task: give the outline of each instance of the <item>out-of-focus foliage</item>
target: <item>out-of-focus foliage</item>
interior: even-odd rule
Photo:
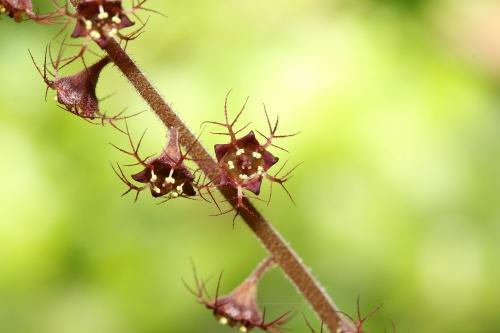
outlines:
[[[282,161],[305,162],[288,185],[299,205],[294,209],[284,193],[275,188],[272,205],[261,209],[304,258],[343,310],[353,312],[358,293],[365,311],[383,301],[386,305],[367,325],[368,332],[382,332],[393,319],[399,332],[497,332],[500,325],[500,260],[500,105],[498,95],[500,70],[500,7],[496,1],[418,1],[418,6],[401,7],[402,1],[299,0],[293,1],[150,1],[150,7],[165,13],[168,18],[152,15],[145,32],[128,50],[195,132],[202,121],[222,119],[223,98],[230,88],[235,89],[229,104],[235,112],[248,94],[252,97],[244,118],[265,129],[262,101],[272,115],[280,114],[284,132],[302,131],[301,135],[284,142],[291,154],[279,153]],[[109,161],[130,161],[107,143],[125,144],[124,136],[111,129],[90,125],[56,107],[51,94],[45,103],[44,86],[28,57],[28,47],[41,61],[45,45],[58,30],[26,22],[20,25],[4,18],[0,22],[0,156],[0,333],[89,333],[230,332],[216,323],[183,287],[180,277],[191,278],[189,258],[193,258],[205,276],[216,275],[224,268],[223,293],[231,290],[266,253],[241,221],[233,230],[230,216],[212,218],[215,208],[205,203],[180,200],[159,206],[147,194],[134,205],[131,197],[119,197],[124,188],[110,168]],[[259,299],[271,317],[292,308],[312,316],[307,305],[277,270],[263,280]],[[107,67],[98,89],[101,96],[116,93],[102,105],[111,112],[127,107],[132,113],[146,107],[116,70]],[[153,114],[147,113],[130,122],[137,137],[147,126],[144,155],[157,152],[163,146],[165,133]],[[287,325],[296,332],[307,332],[300,315]],[[201,140],[209,146],[221,139],[205,132]]]

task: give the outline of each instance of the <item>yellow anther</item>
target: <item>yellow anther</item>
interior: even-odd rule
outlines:
[[[184,183],[176,187],[178,193],[180,194],[184,191],[183,190]]]
[[[252,155],[254,158],[259,159],[262,157],[262,156],[263,155],[258,152],[253,152]]]
[[[229,169],[234,169],[235,168],[234,163],[233,161],[228,161],[228,164],[227,162]]]
[[[151,170],[151,176],[150,180],[151,182],[155,182],[157,180],[157,176],[154,172],[154,170]]]
[[[173,184],[175,183],[175,179],[174,178],[170,176],[170,177],[165,178],[165,183],[168,184]]]
[[[228,323],[228,319],[225,317],[220,317],[219,322],[219,323],[223,325],[227,325]]]
[[[90,33],[90,36],[94,39],[99,39],[101,38],[101,34],[97,31],[96,30],[92,30]]]
[[[177,198],[179,195],[180,194],[176,192],[172,192],[171,195],[172,198]]]
[[[247,332],[247,328],[244,326],[240,326],[239,331],[242,332]]]
[[[112,28],[109,33],[109,36],[112,37],[113,37],[117,34],[118,30],[116,28]]]
[[[91,21],[89,20],[85,20],[84,23],[85,21],[85,26],[87,30],[91,30],[93,25]]]
[[[236,155],[239,156],[245,153],[245,150],[243,149],[239,149],[236,151]]]
[[[115,15],[114,17],[113,15],[112,22],[116,24],[120,24],[121,22],[121,20],[118,15]]]
[[[248,175],[244,174],[240,174],[239,177],[239,178],[243,180],[247,180],[249,178]]]
[[[105,9],[103,8],[101,4],[99,7],[99,14],[97,15],[98,19],[103,20],[108,18],[109,16],[109,14],[103,10]]]
[[[155,186],[153,186],[153,191],[157,193],[158,194],[162,193],[161,192],[161,189]]]

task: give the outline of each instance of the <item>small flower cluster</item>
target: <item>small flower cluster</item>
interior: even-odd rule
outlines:
[[[272,127],[266,110],[266,117],[270,132],[268,136],[256,131],[265,138],[265,143],[261,144],[256,137],[254,130],[241,137],[236,137],[246,126],[239,130],[234,130],[235,124],[246,106],[244,106],[233,121],[229,124],[226,96],[225,109],[226,124],[208,121],[204,123],[216,124],[227,128],[229,133],[213,133],[228,135],[230,139],[230,143],[216,144],[214,148],[219,176],[219,180],[206,183],[195,180],[193,174],[184,163],[190,150],[189,148],[183,155],[179,146],[179,133],[174,127],[170,128],[170,138],[167,147],[156,157],[145,160],[140,158],[138,151],[142,137],[137,146],[132,141],[127,127],[127,134],[130,140],[132,152],[117,148],[134,158],[144,168],[141,172],[131,175],[132,180],[145,185],[134,185],[126,176],[119,165],[115,171],[128,188],[124,195],[134,190],[137,195],[145,189],[149,188],[153,197],[166,197],[170,199],[180,197],[190,198],[198,194],[204,201],[214,202],[219,209],[220,215],[232,211],[222,212],[210,188],[226,186],[235,188],[237,192],[236,218],[241,209],[247,209],[243,201],[245,189],[259,196],[262,182],[264,178],[281,185],[290,196],[284,185],[294,168],[283,177],[277,178],[283,167],[273,176],[268,173],[269,169],[280,160],[268,150],[271,146],[280,148],[273,143],[274,139],[289,137],[295,135],[277,135],[278,120]],[[204,193],[210,195],[211,201],[206,199]]]
[[[280,176],[286,162],[274,175],[269,171],[279,162],[279,158],[270,151],[274,148],[287,151],[274,143],[278,139],[291,137],[297,134],[281,135],[277,134],[279,118],[272,124],[264,106],[269,133],[265,135],[257,130],[249,130],[245,135],[239,135],[249,127],[249,123],[239,129],[234,128],[246,107],[247,101],[233,120],[228,120],[228,92],[224,105],[225,122],[207,121],[203,123],[224,127],[225,131],[212,134],[228,136],[229,140],[214,146],[216,162],[211,160],[213,172],[217,176],[208,183],[195,176],[199,170],[193,171],[188,167],[188,157],[192,148],[197,144],[198,138],[183,152],[179,142],[181,138],[186,148],[186,137],[180,137],[179,128],[168,126],[168,141],[164,149],[158,154],[145,158],[140,157],[139,151],[145,132],[136,145],[133,140],[125,117],[108,117],[101,111],[96,89],[101,72],[111,63],[111,57],[92,52],[100,58],[89,66],[85,64],[84,53],[88,47],[87,42],[94,42],[104,50],[115,37],[126,42],[135,38],[142,28],[126,36],[120,30],[133,26],[134,22],[128,17],[140,9],[149,10],[143,7],[146,0],[132,1],[132,8],[127,10],[123,8],[121,0],[79,0],[73,12],[69,10],[69,2],[50,15],[42,16],[35,14],[31,0],[0,0],[0,14],[5,14],[19,22],[27,18],[43,23],[59,22],[55,17],[61,17],[67,20],[63,30],[72,22],[77,21],[70,37],[85,38],[78,55],[63,59],[63,47],[72,46],[63,40],[58,55],[54,58],[49,45],[46,49],[43,67],[39,67],[32,56],[36,68],[46,84],[46,97],[49,89],[55,90],[55,99],[63,109],[88,121],[100,120],[101,124],[108,123],[127,136],[131,151],[114,146],[119,150],[135,159],[135,163],[127,166],[140,166],[141,170],[127,177],[118,163],[113,169],[122,182],[128,187],[123,195],[135,191],[135,201],[143,190],[149,191],[154,198],[163,198],[163,202],[180,197],[191,199],[198,195],[204,200],[203,191],[207,192],[222,214],[235,210],[237,217],[242,209],[252,214],[247,204],[248,192],[259,197],[264,178],[270,182],[271,188],[268,203],[271,199],[273,183],[277,183],[283,188],[293,203],[293,198],[285,186],[295,168]],[[288,312],[266,323],[265,312],[257,304],[257,292],[260,278],[275,265],[271,257],[261,263],[249,277],[228,295],[219,297],[221,276],[218,281],[215,297],[211,298],[206,289],[206,281],[201,282],[195,273],[195,288],[190,290],[201,304],[210,309],[219,323],[236,328],[241,332],[247,332],[256,328],[275,333],[283,332],[282,326],[290,317]],[[344,313],[338,318],[340,327],[335,333],[365,333],[363,326],[366,320],[378,311],[380,306],[362,318],[358,299],[357,321]],[[210,189],[219,187],[230,188],[235,197],[230,200],[234,207],[225,212],[221,211]],[[82,59],[84,69],[62,77],[58,71],[78,58]],[[115,125],[117,120],[125,120],[125,131]],[[310,332],[316,332],[306,319]],[[187,129],[180,127],[185,135]],[[256,133],[263,137],[258,140]],[[321,323],[320,333],[324,330]]]
[[[275,333],[283,333],[282,325],[290,319],[290,311],[284,314],[272,321],[266,323],[265,316],[265,310],[261,311],[257,304],[257,296],[258,284],[263,275],[274,266],[273,259],[269,257],[261,263],[248,278],[229,294],[225,296],[219,297],[219,292],[222,274],[219,277],[214,299],[211,299],[206,289],[206,281],[200,281],[194,267],[193,268],[195,283],[195,287],[193,290],[186,282],[185,284],[189,291],[197,298],[198,302],[204,305],[207,309],[211,310],[216,320],[221,324],[236,328],[241,332],[247,332],[255,328]]]

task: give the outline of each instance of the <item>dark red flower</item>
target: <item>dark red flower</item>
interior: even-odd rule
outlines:
[[[137,192],[136,198],[142,190],[149,188],[153,197],[163,197],[168,196],[167,200],[179,197],[191,197],[196,195],[196,191],[194,187],[194,176],[185,165],[184,161],[189,151],[184,154],[181,154],[178,138],[178,129],[172,126],[169,130],[169,143],[163,151],[158,157],[143,159],[139,157],[138,152],[142,140],[142,136],[136,147],[132,142],[127,125],[127,132],[133,152],[129,152],[115,146],[119,150],[134,157],[145,169],[131,176],[136,181],[146,185],[142,186],[136,186],[129,181],[118,166],[119,172],[115,171],[122,181],[130,187],[124,194],[126,194],[133,190]]]
[[[91,37],[101,48],[105,48],[110,39],[119,34],[119,30],[132,26],[134,23],[128,17],[123,9],[121,0],[81,0],[77,6],[75,15],[77,22],[71,37],[75,38],[80,37]]]
[[[247,135],[228,144],[219,144],[215,145],[215,151],[217,160],[221,167],[221,177],[220,184],[235,187],[240,187],[248,190],[257,195],[260,193],[260,189],[263,177],[272,166],[277,163],[279,159],[269,152],[258,142],[253,131],[250,131]]]
[[[265,143],[260,143],[256,137],[254,131],[250,131],[244,136],[239,138],[236,136],[251,124],[247,124],[237,131],[233,128],[244,110],[247,102],[244,105],[233,121],[229,122],[227,106],[228,95],[224,104],[225,123],[207,121],[207,123],[223,126],[228,132],[216,133],[213,134],[225,135],[229,136],[231,142],[222,144],[216,144],[214,148],[216,157],[220,168],[220,175],[219,186],[230,186],[238,190],[238,201],[237,208],[245,208],[243,204],[243,190],[248,190],[256,195],[260,194],[261,185],[264,178],[281,185],[290,196],[283,184],[290,178],[288,177],[294,168],[281,178],[277,178],[283,167],[274,175],[269,175],[268,170],[280,160],[267,149],[273,147],[285,150],[275,145],[273,140],[297,135],[276,135],[279,119],[272,127],[267,112],[264,108],[270,134],[267,136],[257,131],[265,139]]]
[[[186,285],[186,286],[198,299],[203,304],[212,311],[216,319],[223,325],[227,325],[237,328],[242,332],[246,332],[256,328],[271,332],[282,332],[280,326],[288,320],[290,312],[288,312],[274,320],[270,322],[265,323],[265,313],[260,310],[257,304],[257,296],[258,284],[261,278],[268,270],[275,265],[271,257],[262,262],[250,276],[227,296],[218,297],[220,285],[221,277],[220,275],[215,298],[212,300],[208,299],[205,283],[199,281],[195,269],[194,272],[196,289],[193,289]]]
[[[50,72],[47,67],[47,53],[50,53],[50,48],[47,46],[43,72],[36,64],[32,55],[33,61],[48,87],[56,91],[56,100],[61,104],[70,112],[87,119],[93,120],[97,117],[102,118],[102,115],[99,110],[99,101],[96,95],[96,88],[99,76],[104,67],[111,62],[110,58],[106,56],[92,65],[73,75],[63,77],[59,77],[58,72],[61,54],[59,54],[57,59],[52,62],[54,73]],[[48,74],[53,74],[53,80],[49,79]]]

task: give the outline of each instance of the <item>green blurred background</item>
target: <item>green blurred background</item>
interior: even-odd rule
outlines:
[[[383,302],[385,306],[365,327],[370,332],[383,332],[393,319],[399,332],[500,332],[500,3],[495,0],[411,0],[180,1],[150,1],[148,6],[169,16],[165,18],[153,15],[142,37],[129,45],[129,52],[196,133],[202,120],[221,120],[226,91],[234,89],[229,106],[235,112],[249,94],[251,98],[244,120],[252,120],[256,128],[265,129],[263,101],[272,115],[281,115],[283,132],[303,131],[299,136],[281,142],[291,153],[277,152],[283,161],[304,162],[288,185],[299,206],[293,207],[285,194],[276,187],[272,204],[261,209],[301,255],[342,309],[353,314],[357,295],[361,295],[363,312]],[[241,220],[233,230],[230,216],[212,218],[215,208],[206,203],[178,200],[159,206],[146,194],[134,205],[132,197],[119,197],[125,188],[110,169],[110,161],[131,162],[107,143],[126,144],[123,136],[112,129],[90,125],[56,107],[52,91],[44,102],[44,86],[28,57],[28,47],[41,62],[45,45],[58,29],[28,23],[18,24],[4,18],[0,22],[0,208],[0,333],[92,333],[231,332],[216,323],[182,286],[181,277],[191,280],[190,257],[205,277],[225,271],[222,290],[227,293],[243,279],[266,253]],[[314,319],[307,305],[277,269],[263,279],[259,301],[272,317],[292,308]],[[127,106],[132,113],[147,108],[115,68],[106,68],[98,90],[100,96],[116,93],[101,105],[104,110],[114,113]],[[148,127],[143,152],[145,156],[162,148],[165,134],[154,114],[147,112],[132,121],[135,136]],[[286,326],[297,332],[308,332],[299,315]],[[201,140],[210,147],[220,139],[205,132]]]

